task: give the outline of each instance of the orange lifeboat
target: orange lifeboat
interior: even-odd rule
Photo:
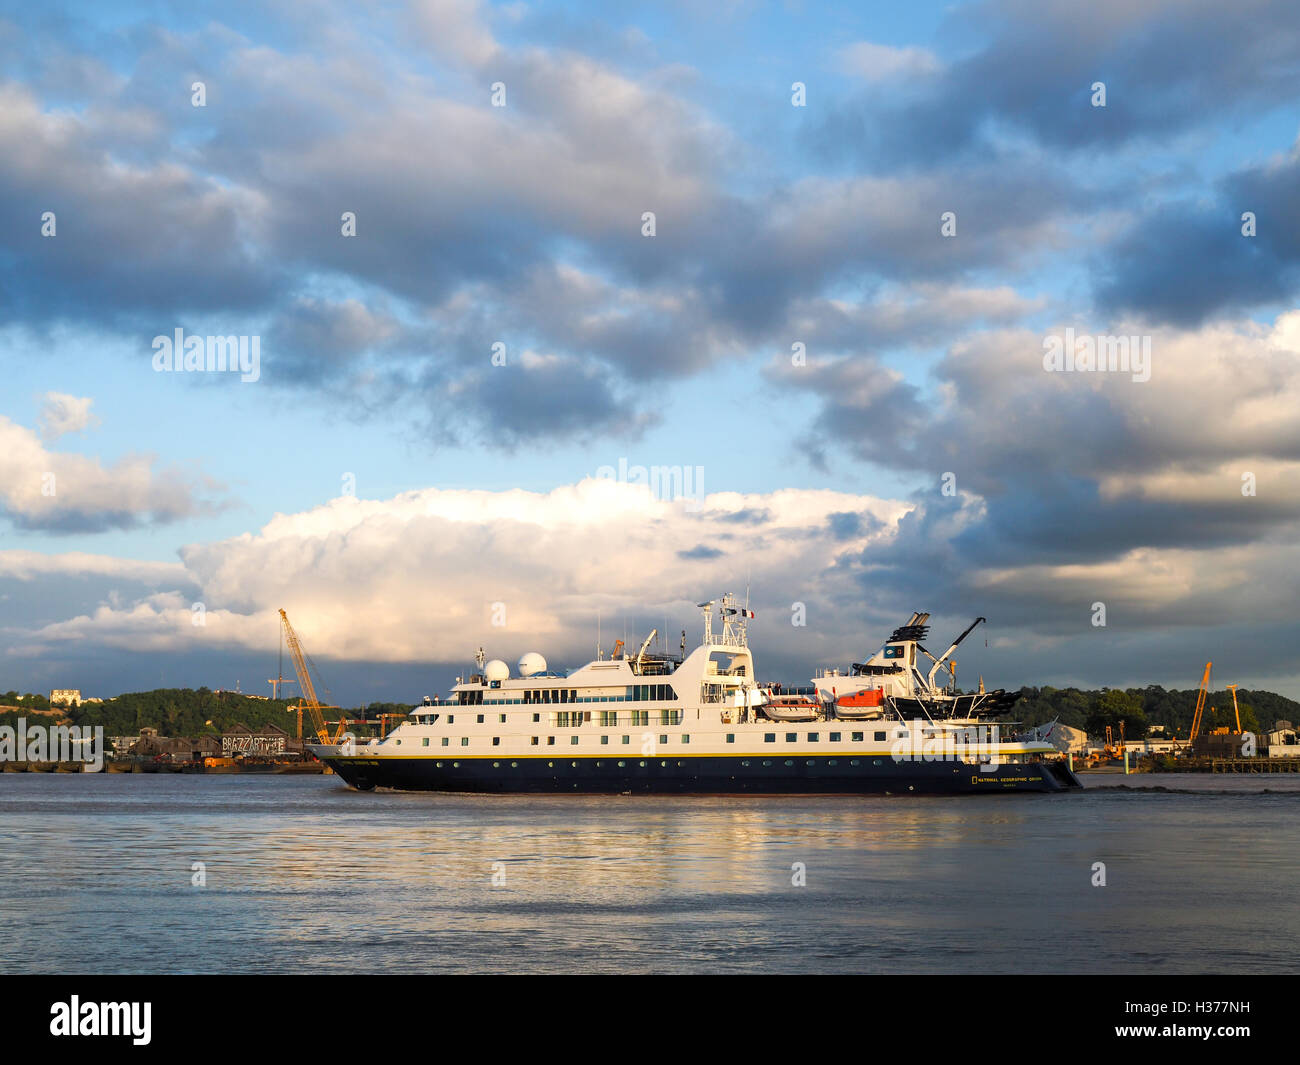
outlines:
[[[867,718],[883,716],[883,692],[879,689],[862,689],[839,697],[835,701],[836,716],[844,718]]]

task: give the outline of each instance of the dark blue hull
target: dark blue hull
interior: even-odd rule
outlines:
[[[1062,761],[1003,764],[986,773],[964,762],[897,762],[888,756],[848,758],[800,757],[786,759],[720,756],[679,759],[647,758],[539,758],[461,759],[337,757],[325,754],[321,757],[349,784],[363,791],[375,788],[489,793],[822,794],[953,794],[1064,791],[1082,786]]]

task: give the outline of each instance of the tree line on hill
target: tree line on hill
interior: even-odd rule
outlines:
[[[99,703],[85,703],[65,708],[63,716],[69,723],[81,726],[102,726],[106,736],[136,735],[144,728],[155,728],[161,736],[192,737],[223,734],[239,723],[254,729],[273,724],[293,735],[296,729],[297,699],[266,700],[228,691],[216,692],[205,687],[198,689],[163,689],[123,694]],[[31,711],[50,709],[48,698],[30,693],[19,699],[19,692],[12,691],[0,696],[0,724],[14,725],[18,718]],[[343,713],[349,718],[377,719],[379,712],[407,713],[412,704],[373,703],[362,709],[346,709]],[[325,710],[326,719],[337,720],[340,712],[336,710]],[[310,718],[304,713],[305,729],[310,729]]]
[[[1022,696],[1012,715],[1029,727],[1058,719],[1061,724],[1081,729],[1094,739],[1103,737],[1108,724],[1118,739],[1120,722],[1124,722],[1124,734],[1128,739],[1142,737],[1150,726],[1163,726],[1171,735],[1184,739],[1189,736],[1198,690],[1174,690],[1151,684],[1143,688],[1082,690],[1075,688],[1021,687]],[[1242,730],[1258,734],[1273,729],[1277,720],[1300,721],[1300,703],[1269,691],[1240,689],[1236,692]],[[1208,691],[1201,730],[1205,732],[1222,727],[1237,730],[1231,691]]]

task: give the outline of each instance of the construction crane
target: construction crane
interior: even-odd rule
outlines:
[[[1200,731],[1208,690],[1212,663],[1207,661],[1198,692],[1188,743],[1189,747],[1194,743]]]
[[[1236,731],[1238,735],[1242,732],[1239,710],[1237,699],[1237,694],[1238,684],[1230,684],[1225,687],[1232,692],[1234,708],[1234,713],[1236,725]]]
[[[302,739],[302,712],[304,705],[310,714],[313,730],[322,744],[339,744],[345,732],[347,722],[341,714],[336,737],[331,738],[322,711],[328,709],[339,709],[335,706],[320,704],[308,667],[308,657],[283,608],[279,613],[281,619],[284,638],[289,647],[300,689],[301,695],[297,708],[297,736]]]

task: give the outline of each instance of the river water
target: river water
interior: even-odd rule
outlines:
[[[0,972],[856,972],[923,973],[1099,972],[1110,973],[1295,972],[1300,928],[1300,776],[1088,776],[1082,794],[954,797],[514,797],[354,792],[334,777],[4,774],[0,776]]]

